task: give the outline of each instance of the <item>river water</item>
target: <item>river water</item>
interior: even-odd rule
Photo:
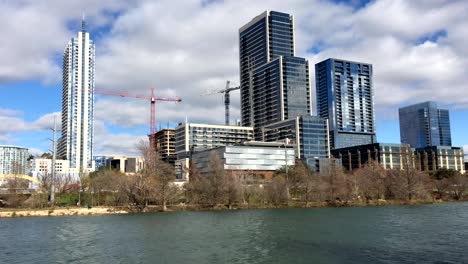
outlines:
[[[208,263],[468,263],[468,203],[447,203],[434,205],[339,208],[285,209],[240,210],[234,211],[154,213],[127,215],[88,216],[0,219],[0,263]]]

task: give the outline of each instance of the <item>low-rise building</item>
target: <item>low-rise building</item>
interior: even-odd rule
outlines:
[[[196,167],[198,172],[202,175],[210,175],[213,171],[213,167],[210,161],[213,155],[217,155],[222,163],[223,169],[229,173],[239,176],[248,182],[252,181],[254,182],[271,179],[274,172],[287,164],[289,166],[295,166],[295,145],[285,145],[280,143],[268,142],[249,142],[241,145],[219,147],[203,151],[193,153],[192,158],[192,165]]]
[[[185,179],[183,175],[189,175],[185,172],[189,166],[189,160],[193,153],[213,148],[234,145],[253,140],[253,128],[251,127],[216,125],[189,123],[184,123],[175,128],[175,149],[177,157],[177,161],[175,162],[176,174],[179,179]]]
[[[120,172],[128,174],[136,173],[144,168],[144,158],[140,156],[136,156],[114,155],[109,154],[105,155],[94,156],[94,160],[96,164],[96,168],[97,170],[102,167],[106,167],[106,168],[119,170]]]
[[[416,166],[412,160],[415,160],[414,149],[410,148],[409,144],[373,143],[375,144],[369,144],[350,147],[331,150],[331,152],[334,157],[341,160],[343,167],[349,170],[360,168],[370,161],[377,161],[384,169],[402,169],[409,165],[414,168]]]
[[[457,147],[437,146],[414,149],[408,144],[397,144],[377,143],[331,150],[334,157],[342,160],[343,167],[349,170],[357,169],[363,166],[371,160],[377,161],[384,169],[399,169],[410,168],[425,171],[434,171],[443,168],[457,170],[464,174],[465,170],[464,165],[463,150]]]
[[[428,146],[430,147],[417,148],[415,152],[417,156],[418,166],[421,170],[428,171],[432,171],[444,168],[459,171],[463,174],[465,172],[464,155],[463,148],[458,147],[442,146]]]

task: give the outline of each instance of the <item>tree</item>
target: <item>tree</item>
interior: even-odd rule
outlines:
[[[454,199],[459,200],[461,200],[468,187],[468,177],[465,175],[458,172],[456,172],[449,180],[450,185],[449,190],[451,193]]]
[[[355,196],[363,196],[366,200],[366,202],[373,199],[380,199],[385,198],[385,184],[386,172],[378,162],[374,160],[371,160],[361,168],[355,171],[353,174],[355,178],[354,187]]]
[[[336,162],[331,162],[330,165],[324,168],[322,175],[325,185],[325,194],[328,201],[332,203],[336,203],[337,201],[348,200],[351,194],[351,189],[349,184],[344,174],[342,166],[336,164]]]
[[[160,204],[163,211],[167,211],[167,203],[176,196],[177,187],[173,183],[175,179],[175,170],[173,166],[161,160],[158,153],[154,149],[149,146],[148,142],[141,140],[137,147],[144,158],[144,169],[139,174],[140,176],[137,182],[139,193],[147,205],[148,201],[151,197],[155,198]]]
[[[281,175],[278,175],[273,178],[272,182],[267,185],[266,188],[267,201],[276,206],[278,206],[287,203],[288,199],[287,186],[287,182],[285,178]]]

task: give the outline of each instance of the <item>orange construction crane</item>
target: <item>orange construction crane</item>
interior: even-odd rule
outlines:
[[[154,142],[151,141],[154,139],[154,134],[156,133],[155,128],[155,107],[156,101],[160,101],[173,102],[178,103],[182,101],[179,97],[173,98],[165,98],[155,97],[154,94],[154,88],[150,88],[151,92],[151,95],[136,95],[132,94],[115,92],[111,91],[106,91],[94,90],[95,95],[96,94],[111,95],[115,96],[126,97],[142,99],[150,100],[150,106],[151,104],[150,113],[150,143],[152,147],[154,145]]]

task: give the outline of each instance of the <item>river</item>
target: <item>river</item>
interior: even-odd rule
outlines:
[[[285,209],[157,213],[95,216],[0,218],[0,263],[209,263],[468,263],[468,203],[446,203],[429,205],[339,208]]]

